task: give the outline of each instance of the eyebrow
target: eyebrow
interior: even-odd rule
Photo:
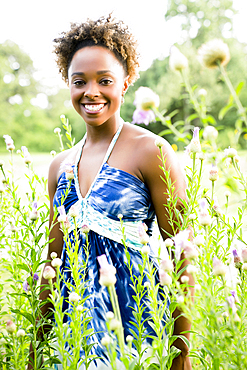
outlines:
[[[97,71],[96,74],[99,75],[107,73],[110,73],[108,72],[113,73],[109,70],[100,70],[102,71]],[[71,76],[71,77],[75,75],[78,75],[85,76],[85,73],[81,72],[74,72]]]

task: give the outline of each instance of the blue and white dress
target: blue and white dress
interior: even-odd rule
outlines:
[[[123,221],[130,259],[132,266],[132,273],[137,276],[140,274],[138,265],[143,264],[143,260],[140,251],[142,245],[139,240],[139,225],[144,222],[148,228],[147,234],[151,235],[155,214],[149,190],[145,184],[138,178],[124,171],[110,166],[107,162],[123,126],[122,121],[118,130],[112,140],[98,173],[85,197],[81,196],[78,179],[78,166],[86,136],[83,140],[74,167],[74,178],[71,183],[70,188],[65,199],[63,199],[69,184],[64,171],[59,178],[57,188],[54,198],[54,208],[58,207],[63,204],[67,214],[72,204],[78,208],[79,214],[76,220],[80,245],[79,250],[79,261],[82,265],[85,258],[84,246],[86,242],[85,235],[79,232],[80,226],[87,225],[90,230],[88,237],[90,248],[87,273],[86,278],[88,282],[86,294],[88,298],[85,305],[90,311],[91,320],[90,326],[94,331],[94,335],[90,337],[90,342],[95,343],[90,352],[101,357],[102,361],[94,361],[89,369],[108,369],[106,348],[101,344],[101,340],[106,332],[106,313],[113,310],[107,289],[99,284],[99,265],[96,257],[105,254],[109,263],[115,266],[117,282],[115,286],[120,308],[124,330],[124,336],[133,335],[132,331],[137,329],[130,323],[136,321],[131,308],[136,306],[131,285],[130,273],[128,269],[125,248],[122,243],[122,233],[120,225],[119,214],[123,215]],[[72,282],[67,252],[64,245],[61,258],[63,262],[61,270],[65,280]],[[147,304],[143,316],[144,326],[150,335],[155,335],[147,320],[150,315]],[[62,293],[65,299],[63,309],[69,312],[72,308],[69,303],[67,286],[63,284]],[[71,239],[74,232],[73,219],[70,219],[71,225],[70,231]],[[152,341],[150,336],[146,341],[151,345]],[[80,355],[83,359],[83,349]],[[156,265],[155,259],[150,257]],[[85,369],[82,365],[79,369]]]

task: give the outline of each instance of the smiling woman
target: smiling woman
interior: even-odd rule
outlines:
[[[50,224],[51,228],[48,261],[54,253],[62,260],[60,271],[62,277],[60,286],[63,303],[64,320],[68,328],[65,342],[62,336],[59,349],[62,364],[66,364],[69,356],[72,368],[89,369],[121,369],[127,367],[123,364],[125,343],[132,334],[145,348],[150,348],[156,334],[150,311],[147,294],[142,295],[140,303],[141,307],[141,326],[142,334],[139,333],[135,312],[137,308],[133,288],[133,275],[137,278],[143,277],[143,284],[148,283],[148,266],[141,271],[144,256],[154,268],[155,285],[159,287],[158,265],[149,241],[156,215],[163,239],[176,233],[179,223],[179,217],[174,212],[174,224],[168,216],[166,187],[161,178],[162,173],[158,156],[162,147],[171,181],[174,185],[177,198],[177,208],[182,211],[182,204],[185,198],[185,183],[178,160],[169,144],[165,140],[159,139],[159,149],[155,144],[157,137],[149,131],[124,122],[120,116],[121,101],[129,86],[138,76],[138,56],[135,42],[127,27],[108,16],[107,20],[101,17],[97,22],[89,21],[80,25],[72,25],[71,30],[55,41],[58,66],[63,77],[69,84],[72,103],[76,111],[85,120],[87,133],[76,146],[59,154],[53,161],[50,167],[48,183],[50,202]],[[101,286],[103,272],[111,271],[120,307],[117,313],[118,319],[113,331],[117,331],[117,323],[121,327],[122,339],[117,347],[118,359],[108,356],[105,335],[107,330],[105,321],[115,306],[113,293],[107,294],[105,288]],[[83,331],[84,320],[79,324],[80,340],[69,344],[75,327],[73,316],[75,302],[69,298],[74,291],[83,303],[82,311],[88,313],[90,333],[87,337],[87,344],[82,345],[85,335]],[[173,344],[181,350],[176,352],[177,356],[173,362],[172,369],[181,370],[191,368],[187,346],[184,341],[178,338]],[[188,339],[189,322],[177,310],[172,313],[177,318],[174,327],[175,336],[185,331]],[[158,288],[157,301],[163,302],[165,312],[168,301]],[[135,345],[136,361],[140,363],[143,353],[141,346]],[[52,307],[49,302],[42,306],[42,315],[47,316]],[[44,302],[50,294],[50,290],[43,290],[39,296]],[[70,254],[76,250],[76,270]],[[167,315],[163,314],[161,320],[164,326]],[[78,283],[78,274],[86,284]],[[44,275],[41,284],[47,284],[47,279]],[[125,235],[124,240],[121,229],[123,225]],[[189,282],[193,283],[192,277],[188,276]],[[46,263],[51,268],[53,261]],[[162,353],[167,350],[163,344]],[[183,260],[183,267],[188,263]],[[29,369],[33,368],[30,360]],[[59,221],[63,226],[62,233]],[[126,266],[129,257],[129,268]],[[97,263],[105,261],[104,265]],[[89,367],[87,362],[90,357]]]

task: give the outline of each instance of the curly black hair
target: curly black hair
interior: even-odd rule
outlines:
[[[137,43],[134,37],[129,31],[128,27],[121,21],[116,21],[111,14],[106,18],[102,17],[95,21],[89,19],[85,22],[81,24],[71,23],[71,29],[67,32],[63,32],[59,38],[54,39],[55,46],[54,51],[56,55],[56,61],[60,72],[61,72],[63,80],[68,84],[68,70],[72,59],[75,53],[80,49],[87,46],[91,46],[95,45],[105,47],[112,51],[116,57],[122,64],[126,73],[129,77],[129,83],[133,84],[139,76],[138,72],[139,66],[139,54],[137,51]]]

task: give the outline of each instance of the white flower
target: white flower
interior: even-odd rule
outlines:
[[[202,235],[197,235],[194,239],[193,241],[195,245],[200,246],[204,245],[205,237]]]
[[[90,230],[88,226],[87,225],[83,225],[80,230],[82,232],[80,233],[87,234],[88,234]]]
[[[188,66],[188,60],[179,50],[176,46],[172,46],[170,50],[170,54],[169,63],[170,68],[174,71],[180,71],[187,68]]]
[[[230,59],[230,55],[228,45],[221,40],[219,39],[214,39],[204,44],[199,48],[198,53],[198,58],[202,65],[208,68],[215,68],[220,64],[223,66],[227,64],[228,63]]]
[[[51,259],[55,259],[57,257],[57,253],[56,252],[52,252],[50,255]]]
[[[162,138],[161,137],[157,137],[155,140],[155,144],[158,148],[162,148],[164,144],[164,142]]]
[[[188,283],[189,281],[189,277],[185,275],[181,276],[181,282],[184,283]]]
[[[141,249],[141,252],[146,255],[148,255],[150,252],[150,247],[146,244],[145,243]]]
[[[123,215],[121,213],[116,216],[121,220],[123,217]]]
[[[247,248],[246,247],[242,249],[241,253],[243,262],[246,263],[247,261]]]
[[[186,151],[188,154],[193,153],[197,153],[201,152],[201,146],[199,136],[199,127],[195,127],[193,133],[193,137],[189,145],[187,146]]]
[[[101,340],[101,344],[104,346],[108,346],[111,342],[111,340],[110,336],[106,334]]]
[[[218,172],[218,170],[216,166],[214,165],[213,164],[209,172],[209,180],[212,181],[217,181],[219,177]]]
[[[82,312],[83,310],[83,306],[82,305],[78,305],[77,308],[76,308],[78,312]]]
[[[200,90],[199,88],[198,95],[199,96],[200,96],[203,97],[201,96],[206,97],[207,95],[207,91],[205,89],[201,88]]]
[[[2,160],[0,160],[0,167],[3,167],[5,162]]]
[[[61,206],[59,206],[58,209],[59,215],[57,219],[58,219],[58,222],[65,222],[67,221],[67,217],[65,209],[63,205]]]
[[[131,343],[133,340],[134,339],[133,336],[129,335],[126,337],[126,342],[129,343]]]
[[[192,274],[192,275],[197,273],[197,269],[194,265],[190,264],[188,265],[187,266],[186,271],[188,274]]]
[[[174,245],[172,244],[174,244],[172,239],[168,238],[164,241],[164,243],[165,247],[170,248]]]
[[[49,280],[55,278],[56,274],[55,270],[50,266],[46,266],[44,269],[43,274],[44,279]]]
[[[22,146],[21,149],[24,157],[24,161],[27,165],[28,164],[32,162],[32,160],[31,156],[27,148],[25,147],[27,146]]]
[[[158,108],[160,101],[159,96],[150,89],[151,88],[141,86],[138,89],[135,93],[135,99],[133,104],[138,108],[136,109],[145,110],[149,110],[153,108]]]
[[[108,287],[108,286],[115,285],[116,281],[116,269],[112,264],[111,266],[108,262],[105,254],[102,255],[97,257],[98,261],[100,265],[100,271],[99,269],[100,275],[99,281],[100,285]]]
[[[159,269],[159,273],[160,285],[165,286],[170,286],[172,283],[172,279],[170,275],[168,273],[161,269]]]
[[[78,303],[78,302],[80,299],[80,295],[75,292],[71,292],[70,294],[69,292],[69,301],[73,303]]]
[[[24,337],[26,334],[24,330],[23,329],[19,329],[17,332],[16,336],[19,337]]]
[[[66,179],[69,180],[73,180],[74,178],[74,172],[73,168],[71,164],[66,164],[65,167],[65,171]]]
[[[147,233],[146,234],[147,229],[146,225],[143,223],[142,222],[139,226],[138,230],[139,232],[139,239],[140,243],[145,245],[146,244],[149,242],[149,237]],[[148,252],[149,254],[149,251]]]
[[[190,242],[189,241],[187,242],[186,243],[184,247],[184,254],[186,259],[191,260],[198,258],[198,251],[195,245],[194,245]]]
[[[111,331],[115,331],[121,327],[121,325],[120,321],[115,318],[114,317],[111,321],[110,319],[109,326],[109,327]]]
[[[54,129],[54,133],[56,134],[60,134],[61,133],[61,129],[57,127],[57,128]]]
[[[231,192],[227,190],[227,192],[226,190],[224,194],[226,198],[229,198],[231,196]]]
[[[164,271],[169,272],[173,271],[174,267],[172,262],[171,260],[167,258],[166,260],[162,260],[160,264],[160,268]]]
[[[73,218],[77,218],[79,215],[79,211],[76,205],[72,205],[69,210],[69,216]]]
[[[50,153],[50,155],[54,157],[56,155],[56,151],[54,150],[53,149]]]
[[[247,263],[245,263],[247,262],[243,263],[242,267],[244,271],[247,271]]]
[[[12,151],[15,149],[14,143],[12,138],[8,135],[3,135],[3,137],[5,141],[6,145],[6,149]]]
[[[212,220],[207,210],[208,206],[207,202],[205,198],[202,198],[199,202],[200,207],[199,218],[199,223],[203,226],[209,226],[212,222]]]
[[[151,285],[149,281],[145,281],[144,285],[143,283],[144,288],[145,288],[149,289]]]
[[[16,325],[12,320],[8,320],[6,324],[6,329],[8,333],[13,334],[16,330]]]
[[[106,319],[108,320],[112,320],[114,317],[114,313],[112,311],[108,311],[106,314]]]
[[[182,295],[178,295],[177,298],[177,303],[180,304],[184,303],[184,296]]]
[[[237,156],[237,152],[236,149],[230,147],[224,150],[225,156],[226,157],[231,158],[235,158],[233,157]]]
[[[208,126],[204,129],[203,134],[203,138],[206,140],[212,142],[210,141],[214,141],[216,140],[218,136],[218,132],[216,128],[212,126]]]
[[[182,250],[184,250],[185,245],[188,240],[189,236],[189,230],[184,230],[182,231],[181,231],[177,234],[174,236],[175,250],[175,257],[178,261],[180,258],[180,257]]]
[[[54,268],[59,267],[62,265],[62,260],[59,258],[54,258],[51,262],[51,264]]]
[[[227,269],[223,262],[221,261],[216,257],[214,257],[213,260],[213,274],[216,276],[224,276],[226,274],[227,270]]]

